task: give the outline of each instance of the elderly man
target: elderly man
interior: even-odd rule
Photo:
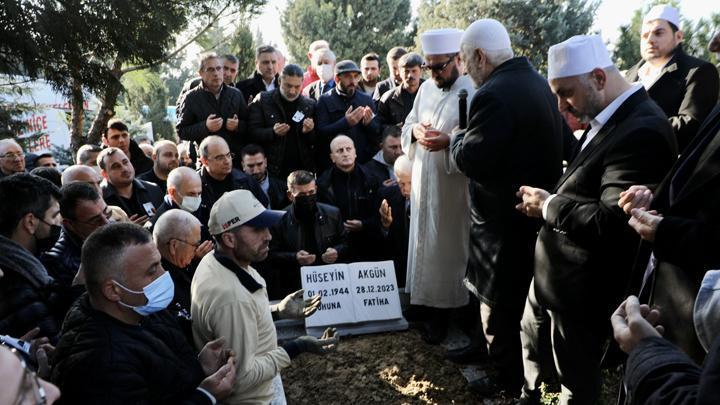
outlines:
[[[354,62],[349,60],[338,62],[335,68],[335,80],[338,86],[331,91],[321,96],[316,107],[318,140],[316,144],[317,154],[327,153],[322,160],[317,162],[318,168],[323,170],[328,167],[329,145],[330,141],[341,133],[350,137],[355,145],[359,163],[370,161],[377,151],[381,132],[379,121],[375,117],[375,106],[370,96],[357,90],[360,77],[360,70]]]
[[[336,62],[336,55],[328,48],[322,48],[314,52],[312,62],[313,68],[317,73],[318,79],[304,87],[302,91],[302,95],[317,101],[325,93],[334,88],[336,84],[334,80],[334,70]]]
[[[372,97],[379,81],[381,68],[380,63],[380,58],[376,53],[372,52],[362,56],[360,65],[362,78],[358,86],[358,89]]]
[[[87,292],[73,305],[64,324],[63,333],[55,351],[52,380],[62,391],[64,400],[70,403],[163,403],[212,404],[227,397],[232,391],[235,378],[235,359],[232,351],[224,349],[222,339],[205,345],[199,354],[186,341],[171,314],[165,309],[173,299],[174,289],[172,276],[163,269],[158,248],[147,231],[134,224],[110,224],[94,232],[86,241],[82,250],[82,261],[86,279]],[[89,372],[92,382],[88,383]]]
[[[235,190],[223,195],[212,208],[210,219],[210,230],[217,242],[217,250],[203,258],[192,280],[191,291],[191,310],[193,335],[197,347],[226,335],[229,345],[238,355],[238,367],[235,390],[225,403],[232,404],[258,403],[269,404],[273,397],[272,381],[279,378],[280,370],[290,365],[291,359],[304,352],[323,353],[337,346],[338,340],[333,329],[327,329],[322,339],[304,336],[278,346],[276,332],[273,322],[273,312],[281,318],[303,318],[314,313],[320,303],[319,299],[303,301],[301,292],[290,295],[276,305],[270,306],[265,281],[249,263],[263,261],[267,257],[271,236],[269,228],[281,218],[284,212],[267,210],[246,190]]]
[[[330,49],[329,43],[325,40],[317,40],[310,43],[308,51],[307,56],[310,63],[307,68],[307,71],[304,73],[301,88],[302,91],[310,84],[316,81],[320,78],[313,64],[314,60],[314,54],[321,49]]]
[[[11,139],[2,139],[0,142],[0,178],[17,173],[25,173],[25,155],[22,149],[18,143]]]
[[[374,102],[378,103],[382,96],[388,91],[400,85],[402,81],[401,73],[398,64],[401,57],[408,53],[407,50],[401,47],[393,47],[388,52],[386,56],[386,60],[390,74],[388,78],[378,83],[372,97]]]
[[[293,204],[284,209],[287,213],[271,230],[273,236],[268,259],[269,265],[266,271],[271,278],[268,283],[269,292],[271,299],[278,299],[287,294],[300,288],[300,266],[331,264],[343,260],[347,252],[346,234],[339,208],[326,204],[317,202],[317,188],[314,175],[306,171],[295,171],[287,177],[288,197]]]
[[[135,141],[130,138],[129,129],[125,123],[118,119],[111,119],[108,123],[103,133],[102,140],[104,146],[119,148],[129,159],[136,173],[139,175],[151,170],[153,165],[152,159],[150,159]]]
[[[398,65],[402,81],[400,85],[388,91],[382,96],[378,102],[378,115],[384,127],[391,126],[398,126],[402,127],[407,116],[412,109],[417,91],[424,80],[422,78],[422,67],[423,61],[421,56],[416,53],[410,53],[402,56],[399,60]]]
[[[406,290],[410,295],[411,309],[405,313],[411,319],[431,319],[424,336],[426,341],[436,344],[441,342],[446,335],[450,309],[466,305],[469,299],[467,290],[463,285],[468,260],[469,216],[468,179],[459,172],[448,147],[455,135],[454,130],[459,125],[458,91],[465,90],[471,98],[475,91],[471,79],[460,74],[460,61],[459,54],[462,31],[455,29],[441,29],[424,32],[421,37],[422,48],[426,56],[425,68],[431,72],[432,80],[425,81],[418,91],[414,105],[403,126],[401,139],[403,150],[413,164],[412,183],[410,237]],[[417,306],[429,307],[423,314],[418,314]]]
[[[262,93],[249,107],[249,120],[250,136],[253,142],[263,146],[267,154],[268,171],[271,175],[281,179],[286,178],[288,174],[296,170],[314,170],[313,147],[315,140],[314,122],[315,106],[315,101],[301,94],[302,69],[297,65],[289,64],[282,70],[279,81],[279,87],[272,91]]]
[[[198,144],[211,135],[221,136],[228,144],[233,153],[238,153],[247,142],[247,106],[245,96],[237,89],[224,84],[223,67],[224,60],[213,52],[202,58],[198,74],[202,79],[200,84],[186,93],[180,101],[178,108],[178,117],[176,128],[179,139],[194,142]],[[190,148],[190,152],[193,159],[194,148]]]
[[[139,176],[137,178],[156,184],[165,193],[167,190],[167,177],[172,170],[178,167],[179,163],[179,153],[174,142],[166,140],[161,140],[154,145],[152,159],[154,163],[153,169]]]
[[[397,183],[379,189],[378,193],[381,204],[379,211],[383,235],[388,243],[384,244],[386,257],[391,258],[394,262],[397,283],[400,288],[404,288],[405,286],[408,251],[410,214],[410,200],[412,180],[412,163],[406,156],[402,155],[397,158],[394,163],[394,172],[397,177]]]
[[[103,150],[98,156],[98,164],[101,169],[101,174],[105,180],[102,185],[102,191],[103,197],[107,204],[121,207],[131,220],[154,216],[156,210],[162,202],[163,194],[160,188],[154,184],[135,178],[135,171],[127,156],[118,148],[110,147]]]
[[[264,45],[256,48],[255,64],[256,70],[250,78],[243,80],[237,83],[237,87],[245,97],[248,104],[254,100],[256,95],[262,92],[274,90],[277,86],[278,71],[277,64],[277,52],[275,48],[269,45]]]
[[[379,231],[376,201],[376,194],[380,184],[380,180],[374,177],[367,168],[357,163],[356,151],[352,139],[344,135],[338,135],[330,144],[330,154],[333,165],[321,175],[317,182],[319,191],[318,196],[319,201],[339,208],[344,220],[344,226],[348,234],[349,253],[347,260],[354,261],[367,261],[377,258],[379,248],[378,241]]]
[[[163,269],[170,273],[174,286],[174,293],[173,298],[168,307],[169,311],[176,317],[181,328],[189,343],[193,345],[191,323],[191,283],[195,268],[191,264],[196,256],[197,249],[202,245],[201,234],[201,225],[199,220],[189,212],[178,209],[170,209],[156,222],[153,231],[153,239],[162,258],[161,263]]]
[[[523,381],[519,324],[533,271],[534,247],[540,224],[536,219],[526,217],[515,209],[517,188],[525,184],[537,184],[550,189],[562,174],[562,134],[569,131],[556,107],[556,101],[546,81],[525,57],[514,57],[508,32],[501,23],[491,18],[474,21],[466,30],[461,41],[463,61],[469,76],[479,88],[470,104],[467,131],[453,139],[452,152],[457,165],[471,180],[470,189],[471,207],[470,254],[467,274],[468,286],[480,301],[480,316],[490,357],[499,372],[471,382],[470,388],[486,396],[500,390],[518,393]],[[484,353],[485,349],[470,345],[467,355],[471,355],[473,350]]]
[[[670,125],[662,112],[648,96],[641,84],[629,85],[614,65],[600,36],[573,36],[549,49],[548,77],[560,111],[568,110],[590,126],[580,140],[568,167],[551,192],[541,188],[521,186],[517,194],[524,201],[515,207],[530,217],[544,220],[535,247],[535,269],[521,324],[525,381],[522,394],[525,401],[538,401],[541,375],[547,375],[547,369],[555,366],[562,388],[561,403],[595,403],[601,386],[600,363],[607,338],[607,319],[619,303],[630,281],[632,265],[639,239],[627,225],[627,216],[618,205],[620,193],[633,184],[656,186],[672,165],[677,155],[676,143]],[[547,362],[551,350],[556,363]]]
[[[711,63],[687,55],[682,48],[683,33],[680,29],[680,20],[679,11],[674,7],[666,4],[653,7],[643,18],[640,47],[642,60],[626,72],[626,78],[631,82],[640,81],[652,99],[662,108],[669,120],[676,135],[680,153],[691,142],[703,121],[718,101],[719,79],[718,72]]]

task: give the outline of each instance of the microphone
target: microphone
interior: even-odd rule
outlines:
[[[464,89],[460,89],[458,93],[459,118],[459,128],[465,130],[463,129],[467,129],[467,100],[468,92]]]

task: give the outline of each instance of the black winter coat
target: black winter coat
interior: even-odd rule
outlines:
[[[138,176],[142,175],[153,169],[154,163],[152,159],[146,156],[144,152],[134,140],[130,140],[128,149],[130,153],[130,161],[132,165],[135,170],[135,175]]]
[[[415,97],[417,93],[409,94],[402,86],[398,86],[388,91],[382,96],[377,104],[378,116],[383,127],[390,126],[398,126],[402,127],[408,114],[412,110]],[[410,95],[410,102],[406,103],[403,95]],[[421,79],[421,85],[424,80]]]
[[[83,295],[72,307],[64,323],[61,337],[55,352],[52,380],[60,389],[63,394],[57,404],[211,404],[209,397],[196,389],[205,376],[194,349],[189,345],[169,311],[162,311],[144,318],[140,325],[129,325],[92,308],[87,295]]]
[[[393,185],[388,187],[381,187],[378,191],[378,201],[387,200],[393,220],[390,227],[387,231],[383,232],[385,243],[383,243],[384,258],[393,260],[394,264],[397,283],[398,287],[405,287],[409,241],[409,228],[410,220],[409,215],[410,211],[406,207],[406,200],[402,195],[398,185]]]
[[[55,289],[58,294],[58,311],[64,315],[76,299],[85,292],[85,287],[81,285],[72,286],[72,282],[80,267],[81,261],[81,255],[82,241],[63,227],[59,238],[55,245],[49,250],[43,253],[40,258],[49,275],[55,279]]]
[[[282,106],[280,93],[277,89],[270,92],[263,92],[249,105],[249,127],[250,139],[264,147],[268,165],[268,173],[284,181],[290,172],[296,170],[303,170],[314,171],[315,167],[313,156],[313,147],[315,140],[315,130],[302,134],[302,121],[295,128],[295,132],[292,137],[287,136],[277,136],[272,129],[274,125],[280,123],[290,124],[294,111],[286,115]],[[297,111],[301,111],[305,118],[314,118],[315,112],[315,101],[301,95],[299,97]],[[301,167],[293,168],[284,168],[283,161],[289,148],[295,148],[300,158]]]
[[[118,195],[114,186],[107,181],[103,181],[102,187],[103,197],[107,205],[119,206],[129,217],[136,214],[140,216],[149,215],[144,205],[150,203],[153,210],[157,210],[163,202],[164,194],[157,185],[135,178],[133,181],[133,197],[137,202],[138,208],[134,209],[126,204],[123,198]],[[150,209],[149,204],[146,208]]]
[[[254,100],[256,96],[262,92],[266,92],[266,87],[262,75],[256,71],[252,76],[244,80],[239,81],[235,85],[236,88],[242,92],[248,105]],[[278,87],[278,74],[276,74],[273,80],[276,87]]]

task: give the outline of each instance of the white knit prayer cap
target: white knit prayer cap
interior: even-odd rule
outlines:
[[[548,58],[548,80],[574,76],[590,72],[596,68],[606,68],[613,65],[611,58],[600,36],[596,35],[577,35],[550,47]]]
[[[643,17],[643,25],[653,20],[662,19],[667,21],[679,28],[680,26],[680,19],[679,10],[671,5],[664,4],[655,6]]]
[[[460,41],[464,31],[452,28],[444,28],[431,30],[422,33],[420,38],[423,52],[426,55],[438,55],[456,53],[460,51]]]
[[[471,46],[475,49],[479,48],[487,51],[511,49],[511,43],[510,38],[506,29],[501,23],[493,19],[481,19],[472,23],[465,31],[460,42],[464,45],[466,44]]]

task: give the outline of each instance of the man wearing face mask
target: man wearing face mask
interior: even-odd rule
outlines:
[[[229,346],[238,354],[238,369],[235,389],[227,404],[270,403],[273,397],[273,379],[279,385],[279,371],[290,365],[292,359],[304,352],[323,354],[337,347],[338,338],[334,329],[328,328],[322,338],[303,336],[279,346],[273,318],[301,319],[313,314],[320,304],[319,299],[304,301],[300,291],[286,297],[279,304],[270,306],[266,287],[267,283],[250,264],[263,261],[267,257],[271,235],[269,230],[285,213],[281,211],[268,210],[247,190],[236,190],[224,194],[211,209],[209,228],[217,243],[215,251],[203,258],[192,281],[191,290],[191,310],[193,333],[197,347],[221,336],[228,336]]]
[[[300,94],[303,72],[299,66],[291,64],[286,66],[281,73],[279,81],[279,87],[269,92],[262,92],[249,107],[249,128],[251,140],[265,148],[269,174],[279,179],[284,179],[290,173],[296,170],[314,170],[314,164],[312,150],[315,139],[315,122],[313,118],[315,113],[315,101]]]
[[[65,319],[63,333],[55,350],[52,380],[61,389],[65,403],[156,403],[213,404],[229,395],[232,391],[235,378],[235,360],[233,352],[224,348],[224,338],[208,343],[198,354],[186,340],[171,313],[165,310],[174,297],[174,284],[171,276],[161,265],[162,257],[148,232],[135,224],[115,223],[98,229],[86,240],[82,250],[82,262],[88,292],[76,301]]]
[[[19,336],[36,327],[40,327],[40,336],[55,338],[64,314],[53,312],[56,295],[51,288],[55,282],[35,255],[50,248],[59,237],[61,220],[59,202],[62,194],[53,184],[44,179],[26,174],[17,174],[0,179],[0,245],[0,266],[4,273],[4,277],[0,278],[0,334]]]
[[[190,309],[191,296],[190,287],[195,268],[192,264],[193,260],[196,256],[196,250],[202,246],[200,221],[189,212],[179,209],[171,209],[164,214],[155,224],[153,231],[153,238],[162,257],[161,263],[163,268],[170,274],[174,285],[174,296],[167,309],[176,316],[179,324],[189,343],[193,345],[192,336]]]
[[[345,233],[339,209],[333,206],[317,202],[317,188],[314,175],[306,171],[295,171],[287,177],[288,197],[293,204],[284,210],[288,213],[271,229],[273,237],[268,260],[273,271],[269,284],[279,285],[270,293],[271,299],[280,299],[285,295],[300,288],[300,266],[331,264],[342,260],[347,251]]]
[[[50,276],[55,279],[62,301],[56,305],[61,306],[60,312],[64,313],[69,309],[73,301],[84,292],[84,288],[80,286],[73,287],[72,283],[80,268],[81,254],[82,245],[92,232],[112,221],[112,212],[98,193],[96,188],[84,182],[76,182],[65,185],[61,190],[62,196],[59,202],[62,219],[62,230],[58,240],[53,247],[41,255],[40,259],[46,268]]]
[[[329,147],[330,141],[340,134],[345,134],[351,138],[355,146],[359,163],[364,163],[370,160],[377,152],[380,141],[381,130],[379,120],[375,116],[375,104],[370,96],[358,90],[361,72],[357,65],[351,60],[345,60],[338,63],[335,67],[336,88],[320,97],[317,106],[317,126],[318,138],[316,145],[318,171],[324,170],[330,166],[329,157],[330,152]]]
[[[313,55],[313,67],[317,73],[319,79],[304,87],[302,91],[303,96],[308,97],[316,101],[319,100],[320,96],[334,88],[336,84],[334,80],[334,69],[336,62],[336,55],[328,48],[323,48],[316,51]]]

